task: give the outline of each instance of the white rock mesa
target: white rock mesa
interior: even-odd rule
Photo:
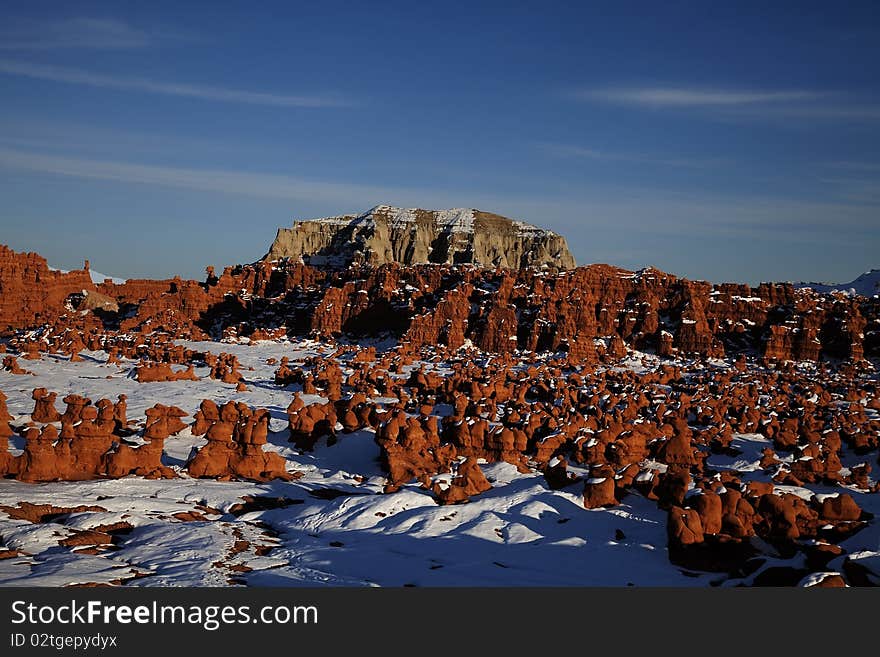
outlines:
[[[868,297],[872,297],[876,295],[880,295],[880,269],[873,269],[862,274],[852,281],[848,283],[835,284],[823,283],[796,283],[794,287],[803,288],[811,288],[817,292],[823,293],[836,292],[841,292],[850,296],[858,295]]]
[[[473,209],[428,210],[398,208],[385,205],[379,205],[362,214],[296,221],[292,228],[280,228],[264,260],[299,259],[314,265],[346,266],[353,262],[377,265],[392,262],[408,265],[425,263],[470,264],[488,267],[522,268],[547,266],[568,270],[576,266],[564,237],[551,231],[494,214]]]

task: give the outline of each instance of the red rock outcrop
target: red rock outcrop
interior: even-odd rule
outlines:
[[[455,445],[441,445],[438,428],[437,418],[432,416],[412,417],[399,409],[391,412],[390,416],[379,428],[376,433],[376,441],[383,450],[383,459],[389,474],[389,483],[386,489],[389,493],[411,480],[435,473],[450,471],[452,462],[457,456]]]
[[[199,379],[194,372],[193,365],[189,365],[185,370],[174,372],[169,363],[141,363],[136,369],[136,378],[139,383],[174,381],[198,381]]]
[[[8,451],[8,438],[14,434],[8,421],[14,419],[8,412],[6,401],[8,397],[0,390],[0,477],[17,474],[17,460]]]
[[[64,273],[50,269],[45,259],[35,253],[17,253],[0,244],[0,328],[23,328],[53,321],[55,317],[67,311],[63,304],[69,295],[85,290],[96,291],[87,268]]]
[[[578,481],[579,477],[567,471],[568,463],[564,457],[554,457],[548,464],[544,471],[544,476],[549,487],[554,490],[562,489]]]
[[[689,508],[685,509],[675,506],[669,509],[667,525],[670,551],[687,546],[704,542],[704,534],[702,522],[699,513],[695,510]]]
[[[27,482],[39,482],[63,480],[67,473],[66,464],[62,463],[56,452],[55,443],[58,438],[58,432],[53,425],[45,425],[42,430],[31,427],[24,433],[26,441],[23,452],[17,459],[16,475],[19,480]]]
[[[31,416],[32,422],[45,423],[42,428],[31,426],[25,430],[25,447],[21,456],[13,457],[8,453],[6,438],[11,435],[4,397],[0,395],[0,421],[0,444],[0,474],[15,477],[25,482],[78,481],[109,476],[115,478],[131,474],[151,478],[176,476],[172,470],[161,463],[163,441],[186,427],[179,419],[187,414],[177,407],[159,405],[147,410],[147,421],[144,433],[145,445],[138,447],[125,443],[117,432],[127,427],[125,394],[120,396],[116,404],[103,398],[93,406],[88,398],[72,394],[65,397],[67,409],[63,416],[54,409],[55,394],[41,387],[33,390],[35,409]],[[59,421],[62,427],[60,434],[53,424]]]
[[[584,486],[583,499],[584,507],[588,509],[592,509],[609,506],[615,506],[618,502],[615,496],[615,489],[614,470],[610,466],[604,465],[592,468],[589,478],[585,479]]]
[[[58,394],[54,392],[50,392],[45,388],[35,388],[32,393],[32,397],[35,401],[35,406],[31,416],[33,421],[41,423],[49,423],[61,421],[62,416],[56,409],[54,404]]]
[[[191,476],[224,479],[235,478],[258,481],[266,481],[278,478],[288,480],[294,478],[286,471],[284,458],[274,452],[267,452],[262,449],[267,441],[269,412],[263,409],[253,410],[244,405],[228,402],[219,409],[219,418],[211,423],[205,434],[208,443],[197,452],[185,466]]]
[[[172,469],[162,464],[162,458],[164,443],[171,435],[185,428],[179,420],[182,410],[161,405],[157,405],[146,410],[147,421],[143,436],[145,444],[138,447],[119,442],[115,450],[104,454],[104,469],[109,477],[115,478],[131,475],[141,476],[149,479],[162,478],[175,478],[176,474]]]
[[[670,557],[682,567],[743,573],[762,541],[784,555],[798,554],[816,572],[845,551],[837,544],[872,521],[855,500],[880,488],[870,474],[880,442],[880,401],[873,365],[862,357],[880,354],[880,302],[801,290],[787,284],[737,285],[688,281],[650,269],[632,272],[601,264],[562,272],[455,266],[358,266],[332,272],[282,260],[207,272],[206,281],[134,281],[97,287],[119,307],[67,312],[67,297],[35,314],[36,329],[6,334],[11,370],[24,360],[102,350],[123,369],[136,362],[139,381],[192,379],[195,367],[208,366],[212,377],[239,390],[261,382],[247,380],[235,355],[196,352],[175,342],[182,338],[219,336],[240,342],[302,333],[325,339],[317,355],[281,359],[274,384],[298,389],[287,409],[290,439],[299,449],[311,450],[319,439],[332,446],[343,434],[374,431],[387,474],[387,492],[417,481],[441,503],[462,502],[489,489],[477,461],[507,461],[524,472],[542,471],[550,488],[563,488],[575,480],[567,467],[590,473],[582,479],[585,508],[620,505],[634,491],[667,510]],[[53,393],[36,388],[31,426],[14,423],[27,439],[23,455],[14,459],[8,451],[9,420],[0,420],[0,472],[29,481],[126,476],[164,477],[175,473],[161,463],[163,442],[184,427],[182,410],[158,405],[148,411],[141,445],[122,396],[116,403],[68,394],[64,414],[57,412]],[[191,432],[209,439],[187,466],[191,476],[258,480],[289,477],[282,457],[265,449],[269,414],[230,402],[220,407],[206,399],[195,414]],[[855,488],[861,492],[803,500],[783,487],[817,485]],[[401,338],[392,350],[364,349],[339,337],[381,334]],[[673,359],[659,363],[636,349]],[[323,398],[306,404],[308,394]],[[735,465],[713,465],[715,458]]]
[[[278,335],[279,328],[266,329],[265,321],[284,325],[288,333],[314,333],[326,336],[394,332],[415,348],[430,345],[456,349],[470,341],[485,350],[495,352],[560,350],[579,362],[621,357],[627,345],[672,356],[676,351],[710,357],[738,353],[751,347],[773,360],[814,360],[822,356],[859,360],[868,348],[880,354],[880,332],[874,329],[880,306],[842,297],[799,290],[788,284],[749,286],[688,281],[651,269],[632,272],[602,264],[549,274],[532,268],[520,271],[448,265],[419,265],[406,267],[393,263],[374,267],[363,265],[332,273],[288,260],[225,268],[219,277],[212,271],[204,282],[171,279],[162,281],[131,280],[121,285],[106,283],[94,288],[86,270],[64,274],[49,271],[40,256],[13,253],[6,248],[0,255],[0,289],[15,290],[11,299],[26,298],[0,307],[0,325],[36,326],[66,315],[65,298],[82,289],[97,291],[118,305],[121,331],[166,332],[177,337],[205,338],[209,329],[229,337]],[[237,384],[234,367],[212,374]],[[77,353],[75,345],[65,347],[67,353]],[[109,312],[105,307],[86,312]]]
[[[484,492],[492,488],[479,466],[477,460],[473,457],[467,457],[462,463],[458,464],[453,477],[449,482],[438,482],[431,488],[440,504],[454,504],[468,501],[470,497]]]

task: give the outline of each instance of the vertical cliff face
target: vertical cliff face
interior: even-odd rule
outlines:
[[[95,292],[95,286],[87,269],[64,272],[50,269],[45,259],[35,253],[17,253],[0,244],[0,329],[26,327],[53,320],[55,316],[64,312],[64,302],[70,294],[84,291]]]
[[[880,299],[836,292],[823,294],[785,284],[764,283],[756,287],[685,280],[651,268],[635,272],[598,264],[556,272],[538,268],[484,267],[458,263],[459,254],[490,259],[502,238],[479,240],[492,232],[491,221],[507,221],[467,210],[464,214],[426,212],[409,225],[378,222],[369,239],[384,240],[385,251],[370,249],[369,240],[344,242],[367,220],[339,222],[347,233],[336,231],[330,242],[334,249],[350,248],[349,256],[393,259],[380,265],[360,264],[338,270],[279,258],[224,269],[219,276],[209,267],[206,281],[176,279],[93,283],[88,269],[64,273],[49,268],[41,256],[0,248],[0,330],[53,325],[64,332],[65,323],[80,330],[87,324],[127,332],[165,332],[180,338],[298,335],[395,336],[415,349],[430,345],[455,349],[469,343],[489,352],[564,352],[578,361],[625,354],[625,345],[667,356],[680,355],[718,357],[752,353],[779,360],[859,359],[880,355]],[[536,262],[532,255],[547,247],[546,240],[532,246],[523,240],[510,247],[510,257]],[[419,237],[420,226],[433,229],[438,223],[449,231],[429,249]],[[435,256],[445,258],[441,263],[408,265],[396,261]],[[326,222],[308,222],[309,230],[322,231]],[[342,258],[338,251],[314,256],[319,259]],[[486,222],[466,235],[463,228]],[[327,236],[316,232],[316,243]]]
[[[393,262],[404,264],[473,264],[489,267],[519,268],[548,266],[569,270],[576,265],[564,238],[556,233],[493,214],[471,209],[454,209],[441,211],[397,208],[380,205],[360,215],[349,215],[296,222],[292,228],[281,228],[264,259],[269,261],[284,258],[303,259],[311,264],[344,266],[352,262],[378,265]]]

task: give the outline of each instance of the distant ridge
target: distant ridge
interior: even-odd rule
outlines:
[[[794,285],[800,288],[810,288],[818,292],[826,293],[829,292],[841,292],[852,295],[858,295],[868,297],[880,294],[880,269],[873,269],[862,274],[852,281],[848,283],[837,284],[819,283],[812,282],[808,283],[801,282]]]

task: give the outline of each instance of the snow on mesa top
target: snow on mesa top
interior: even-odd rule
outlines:
[[[459,208],[444,210],[408,209],[379,205],[364,213],[308,220],[296,220],[292,228],[280,228],[264,260],[299,259],[314,265],[346,266],[354,261],[376,265],[393,262],[409,265],[430,263],[471,264],[489,267],[523,268],[548,266],[563,269],[575,268],[575,262],[564,237],[551,231],[480,210]]]
[[[848,283],[837,284],[817,283],[797,283],[795,287],[806,288],[811,288],[817,292],[823,293],[832,292],[842,292],[851,296],[856,295],[868,297],[872,297],[876,295],[880,295],[880,269],[873,269],[862,274],[854,280]]]

